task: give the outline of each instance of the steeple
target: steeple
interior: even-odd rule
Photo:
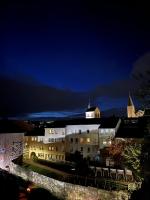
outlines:
[[[131,118],[136,116],[135,113],[135,109],[131,96],[129,92],[128,102],[127,109],[127,114],[128,118]]]
[[[89,97],[88,109],[90,109],[91,108],[90,99]]]
[[[128,106],[134,106],[130,93],[129,91],[128,104]]]

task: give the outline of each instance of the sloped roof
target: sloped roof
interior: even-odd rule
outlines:
[[[86,110],[86,112],[96,111],[94,110],[98,107],[95,106],[93,107],[91,107]]]
[[[45,131],[44,127],[36,127],[31,130],[26,132],[25,135],[26,136],[44,136],[45,135]]]
[[[96,124],[100,125],[100,128],[115,128],[119,120],[119,118],[111,117],[109,118],[84,118],[78,119],[80,118],[76,119],[64,120],[55,121],[46,125],[47,128],[62,128],[67,126],[68,125],[89,125]]]
[[[141,118],[126,118],[121,120],[121,123],[119,127],[115,137],[122,138],[144,138],[145,132],[146,120],[145,122],[144,118],[140,117]]]
[[[0,131],[1,135],[3,133],[24,133],[32,130],[33,127],[27,123],[23,121],[13,120],[0,120]]]
[[[128,106],[133,106],[134,105],[132,99],[130,95],[129,94],[128,101]]]

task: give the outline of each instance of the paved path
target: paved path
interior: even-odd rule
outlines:
[[[61,175],[66,178],[69,177],[75,177],[73,178],[77,177],[77,175],[73,174],[70,174],[60,170],[49,167],[39,163],[37,163],[31,160],[27,160],[23,162],[25,163],[34,166],[41,167],[39,168],[45,169],[50,172],[53,172],[59,175]],[[128,185],[130,182],[118,180],[112,180],[108,178],[100,177],[96,177],[97,181],[98,179],[102,179],[108,181],[113,181],[115,183],[121,184]],[[91,180],[95,180],[95,178],[93,177],[88,177],[89,181],[91,178]],[[78,178],[82,177],[80,178],[84,178],[86,177],[79,176],[78,177]]]
[[[45,169],[50,172],[53,172],[60,175],[65,176],[70,176],[71,174],[61,171],[57,169],[52,168],[41,164],[39,163],[34,162],[30,160],[26,161],[28,160],[24,161],[25,164],[30,164],[28,165],[32,164],[30,165],[35,166],[42,168],[43,169]]]

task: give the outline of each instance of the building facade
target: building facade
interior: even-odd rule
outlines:
[[[115,134],[119,125],[120,121],[118,118],[105,118],[107,119],[100,118],[88,119],[84,118],[82,119],[78,119],[59,121],[52,122],[47,124],[45,128],[44,135],[39,135],[35,136],[31,135],[29,136],[25,136],[25,140],[24,159],[32,159],[35,157],[42,159],[54,161],[65,161],[65,157],[66,155],[75,153],[77,151],[81,152],[84,158],[89,158],[94,160],[97,155],[97,152],[101,149],[110,145],[111,145],[111,141]]]

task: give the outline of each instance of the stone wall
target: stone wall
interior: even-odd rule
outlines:
[[[23,154],[23,139],[24,133],[3,133],[5,134],[0,134],[0,168],[5,169],[6,169],[6,166],[9,166],[12,160],[13,160],[17,158],[21,155]]]
[[[36,184],[37,186],[42,187],[48,190],[53,194],[60,198],[60,199],[71,200],[128,200],[128,193],[124,191],[108,191],[91,187],[86,187],[72,184],[59,181],[45,176],[37,173],[30,170],[27,170],[19,166],[12,163],[10,170],[10,172],[21,177],[26,180],[29,180]]]

